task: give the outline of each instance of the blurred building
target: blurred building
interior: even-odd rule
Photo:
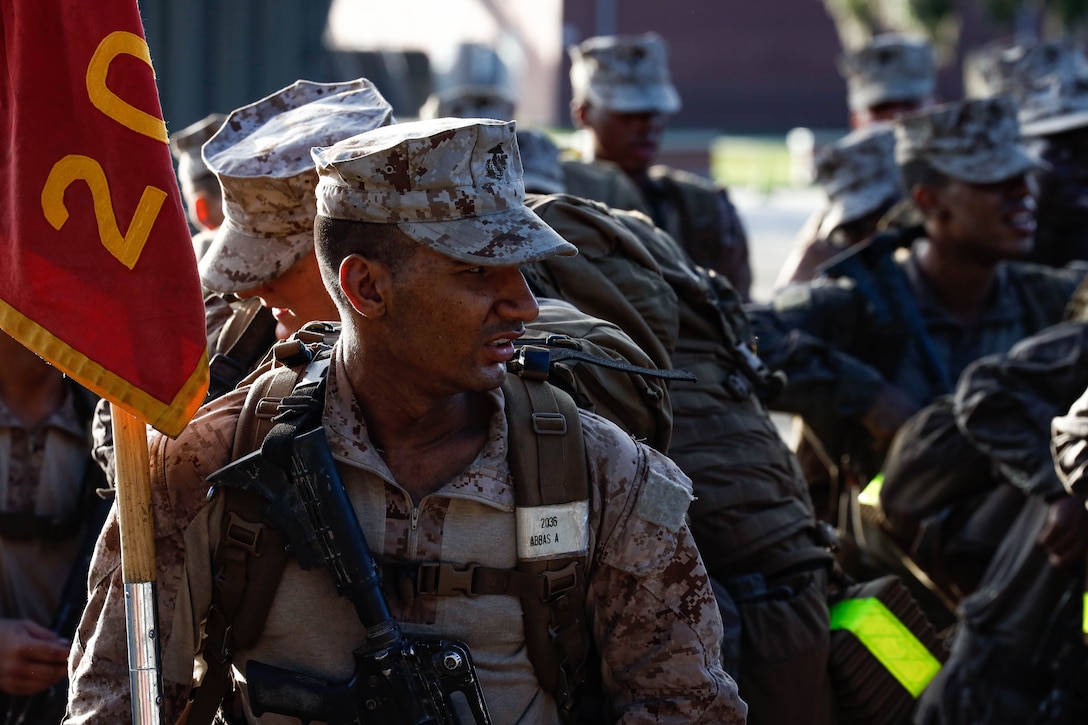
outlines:
[[[212,112],[225,112],[260,98],[300,78],[322,82],[366,76],[375,82],[393,105],[397,118],[412,118],[429,93],[462,83],[500,83],[519,99],[518,119],[538,126],[569,127],[568,46],[597,34],[658,32],[669,42],[673,77],[684,103],[670,129],[699,129],[705,134],[784,134],[792,128],[845,129],[847,119],[844,84],[836,67],[841,48],[832,20],[819,0],[532,0],[140,0],[168,127],[176,130]],[[970,49],[996,35],[967,7],[959,45]],[[957,98],[963,89],[956,60],[941,71],[940,92],[944,98]]]

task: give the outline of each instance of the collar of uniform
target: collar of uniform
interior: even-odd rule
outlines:
[[[87,438],[87,426],[81,422],[75,408],[73,382],[65,376],[62,403],[50,413],[36,428],[40,429],[55,428],[76,438]],[[0,427],[25,429],[26,427],[17,419],[4,402],[0,399]]]
[[[904,271],[914,291],[919,311],[924,319],[930,323],[960,327],[1002,324],[1018,320],[1020,313],[1019,307],[1011,292],[1006,263],[1001,263],[997,266],[994,285],[989,294],[981,314],[975,321],[967,325],[952,318],[940,304],[929,281],[918,264],[916,246],[903,264]]]
[[[377,449],[369,438],[361,409],[350,385],[340,345],[329,368],[325,406],[323,417],[331,450],[336,458],[371,470],[391,484],[397,483]],[[493,403],[494,412],[491,417],[487,442],[472,463],[434,494],[477,500],[504,510],[514,510],[514,493],[507,456],[508,432],[501,389],[495,389],[488,394]]]

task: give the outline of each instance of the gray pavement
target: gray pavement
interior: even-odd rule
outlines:
[[[730,188],[730,195],[746,228],[748,234],[750,262],[753,274],[752,299],[756,301],[768,301],[772,294],[774,281],[796,236],[810,215],[821,206],[824,199],[822,191],[810,188],[782,189],[767,193],[745,188]],[[772,412],[771,417],[781,435],[789,442],[793,436],[794,419],[790,414]]]
[[[747,230],[749,241],[749,252],[753,275],[752,299],[758,301],[765,301],[770,298],[776,276],[796,236],[810,215],[821,206],[824,198],[822,191],[812,188],[784,188],[767,193],[742,187],[730,189],[730,195]]]

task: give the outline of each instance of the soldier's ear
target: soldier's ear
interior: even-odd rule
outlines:
[[[935,191],[933,187],[925,184],[916,184],[911,190],[911,197],[915,206],[921,213],[927,217],[945,212],[940,196]]]
[[[587,107],[585,103],[576,103],[572,102],[571,107],[571,117],[573,125],[577,128],[583,128],[587,127],[586,117]]]
[[[199,195],[193,201],[195,217],[204,228],[212,228],[215,226],[212,221],[212,217],[209,200],[203,195]]]
[[[342,260],[339,270],[339,284],[349,303],[362,317],[377,317],[383,314],[385,309],[385,294],[390,276],[388,268],[380,263],[354,253]]]

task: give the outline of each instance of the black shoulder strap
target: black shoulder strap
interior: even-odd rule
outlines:
[[[258,298],[251,298],[235,304],[235,311],[224,326],[218,338],[218,351],[209,361],[210,381],[207,399],[212,400],[232,390],[259,361],[276,341],[275,335],[276,321],[268,309],[263,307]]]

